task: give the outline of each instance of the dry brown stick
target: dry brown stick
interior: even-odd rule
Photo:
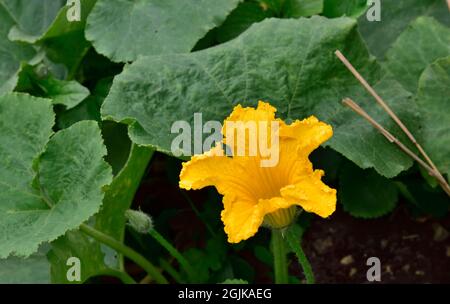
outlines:
[[[441,185],[447,193],[450,193],[450,187],[440,172],[426,152],[407,128],[398,117],[384,101],[377,93],[373,88],[362,76],[347,59],[338,49],[335,53],[336,55],[364,87],[375,99],[378,103],[389,115],[396,123],[402,130],[416,147],[431,167],[439,177],[439,181],[445,181],[445,183]]]
[[[370,123],[382,134],[392,143],[394,143],[404,152],[416,161],[432,176],[436,178],[446,193],[450,196],[450,190],[442,185],[447,183],[446,182],[439,173],[438,175],[436,171],[426,163],[394,136],[382,126],[377,122],[366,112],[358,105],[352,100],[346,97],[343,101],[344,104],[353,110],[358,114],[364,118]]]

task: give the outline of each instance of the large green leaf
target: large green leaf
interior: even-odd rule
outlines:
[[[189,52],[202,37],[211,29],[221,24],[225,18],[238,4],[240,0],[186,0],[182,1],[176,0],[140,0],[136,1],[122,0],[98,0],[87,20],[86,38],[91,41],[98,52],[117,62],[133,61],[140,55],[149,55],[171,53],[182,53]]]
[[[359,24],[360,30],[368,45],[370,52],[380,58],[382,58],[391,45],[413,20],[420,16],[433,16],[445,24],[450,25],[450,18],[448,8],[445,0],[383,0],[381,3],[381,21],[376,21],[372,22],[368,21],[365,15],[361,16],[359,20]]]
[[[63,0],[0,0],[0,6],[4,6],[14,19],[16,24],[10,29],[9,38],[14,41],[19,41],[33,43],[47,30],[57,15],[61,7],[65,5],[67,1]]]
[[[341,169],[339,189],[339,200],[343,205],[343,209],[355,217],[368,218],[375,218],[386,214],[393,210],[396,205],[398,198],[398,192],[394,182],[386,178],[381,176],[371,169],[363,170],[351,164],[347,164]]]
[[[115,276],[123,280],[124,276],[123,256],[112,249],[90,238],[78,231],[72,231],[51,244],[53,245],[49,255],[52,268],[51,276],[52,282],[59,283],[68,283],[66,276],[66,272],[68,268],[66,264],[67,259],[71,257],[79,257],[82,266],[81,273],[81,283],[94,276],[104,275]],[[148,163],[153,153],[150,149],[133,145],[131,148],[128,159],[114,179],[110,186],[106,189],[102,207],[99,213],[95,217],[95,228],[104,233],[122,242],[124,241],[125,226],[126,220],[123,213],[130,208],[135,193],[139,185]],[[113,146],[112,150],[117,147]]]
[[[50,283],[50,264],[47,259],[46,255],[49,248],[48,245],[40,247],[39,251],[27,258],[11,257],[0,260],[0,284],[43,284]]]
[[[105,195],[100,212],[94,217],[92,225],[98,230],[122,242],[124,241],[125,224],[124,211],[129,209],[148,163],[153,153],[150,149],[130,144],[126,131],[122,132],[121,125],[105,121],[102,126],[102,132],[108,152],[106,159],[111,165],[115,174],[113,181],[105,190]],[[52,249],[49,254],[49,259],[51,263],[51,280],[55,283],[83,283],[90,278],[102,275],[115,276],[122,280],[126,280],[122,255],[114,250],[85,235],[79,231],[70,231],[51,244]],[[78,257],[81,262],[81,282],[68,282],[66,275],[68,268],[66,262],[69,257]]]
[[[424,69],[432,62],[439,58],[450,55],[450,30],[432,18],[426,17],[420,17],[412,23],[410,27],[402,33],[392,47],[386,54],[386,64],[388,68],[394,75],[399,82],[407,89],[412,92],[416,92],[419,78]]]
[[[423,135],[423,139],[421,142],[428,153],[437,166],[443,173],[447,174],[447,177],[450,181],[450,116],[449,107],[450,85],[450,57],[446,57],[438,60],[434,63],[428,66],[420,77],[417,98],[417,102],[422,113],[423,121],[423,125],[422,129]]]
[[[355,20],[347,18],[331,19],[313,17],[309,19],[269,19],[254,25],[247,31],[234,40],[210,49],[183,55],[168,55],[142,58],[125,68],[124,72],[115,78],[109,95],[103,104],[102,113],[104,117],[130,124],[130,138],[138,144],[151,146],[165,153],[170,153],[172,140],[179,134],[171,134],[171,125],[176,121],[183,120],[193,123],[193,113],[199,112],[203,114],[203,122],[210,120],[222,121],[238,103],[255,106],[259,99],[271,102],[278,110],[278,115],[285,119],[300,119],[313,114],[333,125],[335,134],[329,145],[363,168],[373,167],[381,174],[391,177],[411,166],[412,162],[365,121],[339,103],[343,97],[353,97],[377,119],[401,138],[394,123],[388,117],[363,90],[360,85],[332,53],[340,48],[376,88],[411,129],[415,131],[417,119],[409,93],[393,80],[388,78],[382,79],[379,67],[370,57],[357,32]]]
[[[344,1],[340,0],[324,0],[324,4],[323,15],[330,18],[340,17],[341,16],[358,17],[362,15],[368,8],[367,4],[367,0],[348,0]]]
[[[51,241],[64,234],[67,230],[76,228],[99,210],[103,197],[102,187],[111,182],[111,169],[103,160],[106,150],[103,146],[99,128],[95,122],[87,121],[78,123],[67,129],[59,132],[49,139],[54,120],[50,101],[23,94],[8,94],[0,98],[0,140],[2,144],[0,150],[0,220],[0,259],[12,254],[22,256],[28,256],[37,250],[40,243]]]
[[[32,47],[19,43],[9,41],[7,37],[10,28],[15,24],[14,20],[0,1],[0,96],[4,93],[12,91],[16,86],[18,79],[18,73],[21,66],[21,61],[27,61],[33,58],[35,52]]]

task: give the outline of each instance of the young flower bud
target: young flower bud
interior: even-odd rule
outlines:
[[[153,222],[151,217],[145,213],[141,211],[133,210],[130,209],[125,212],[125,216],[128,220],[128,224],[135,230],[140,233],[144,234],[149,232],[149,231],[153,229]]]

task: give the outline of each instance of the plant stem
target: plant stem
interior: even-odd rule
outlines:
[[[157,283],[164,284],[168,284],[168,282],[164,276],[160,273],[154,265],[136,251],[113,238],[85,224],[82,224],[79,229],[84,233],[100,242],[105,244],[119,252],[133,261],[144,269]]]
[[[286,235],[286,239],[289,245],[292,250],[296,255],[299,262],[304,272],[307,284],[314,284],[315,282],[314,276],[311,265],[310,264],[301,246],[301,240],[300,240],[296,237],[294,233],[291,233],[291,231],[287,231]]]
[[[185,259],[185,257],[155,229],[149,229],[149,234],[162,246],[169,252],[171,256],[175,258],[183,269],[185,270],[189,277],[191,282],[194,281],[195,277],[195,273],[193,268],[189,261]]]
[[[282,234],[281,230],[277,229],[272,229],[272,242],[271,242],[274,259],[274,263],[275,283],[278,284],[288,284],[288,272],[287,255],[285,243]]]

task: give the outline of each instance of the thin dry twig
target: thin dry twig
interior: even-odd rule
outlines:
[[[441,185],[447,181],[441,179],[441,175],[437,173],[434,169],[421,159],[413,152],[394,136],[376,121],[366,112],[358,105],[354,101],[349,98],[345,98],[342,102],[347,106],[353,110],[358,114],[364,118],[371,124],[383,135],[392,143],[396,144],[401,150],[416,161],[417,161],[419,165],[423,167],[432,177],[436,178]],[[443,187],[444,191],[450,196],[450,191]]]
[[[436,178],[443,189],[450,197],[450,187],[445,179],[440,172],[431,159],[412,134],[402,122],[398,117],[370,85],[353,66],[341,52],[338,49],[335,53],[336,55],[357,79],[363,86],[375,99],[378,103],[389,115],[396,123],[402,130],[416,147],[425,159],[428,164],[427,167],[431,167],[432,171],[428,170],[430,174]],[[413,153],[414,155],[413,159],[423,161],[419,158]],[[403,146],[405,147],[402,143],[398,142]]]

